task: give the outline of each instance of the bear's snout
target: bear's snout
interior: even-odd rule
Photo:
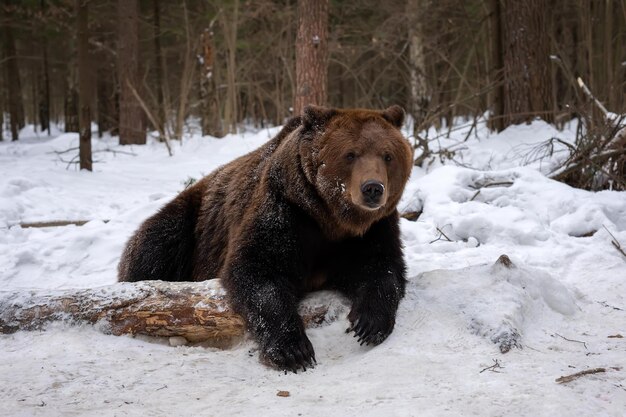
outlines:
[[[366,154],[359,157],[353,165],[351,175],[349,192],[353,204],[366,211],[374,211],[379,209],[386,204],[389,192],[387,188],[388,184],[387,168],[382,158],[374,154]]]
[[[364,201],[366,205],[372,208],[379,207],[381,199],[384,193],[384,186],[381,182],[374,180],[367,180],[362,184],[361,189]]]

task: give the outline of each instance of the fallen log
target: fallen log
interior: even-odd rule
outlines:
[[[103,287],[76,290],[0,292],[0,333],[11,333],[21,330],[40,330],[55,321],[70,325],[93,325],[106,334],[120,335],[124,334],[183,338],[189,342],[219,347],[227,347],[240,340],[245,335],[245,324],[243,318],[232,310],[227,301],[224,290],[218,280],[211,281],[175,283],[159,281],[148,281],[132,283],[120,283]],[[301,304],[299,311],[307,327],[315,327],[333,321],[347,313],[347,303],[338,295],[322,292],[305,299]]]

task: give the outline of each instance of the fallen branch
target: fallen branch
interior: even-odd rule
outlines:
[[[611,237],[612,239],[611,243],[620,253],[626,257],[626,252],[622,249],[621,245],[615,236],[603,225],[603,227]]]
[[[173,156],[172,150],[170,145],[168,136],[166,135],[164,130],[161,124],[156,121],[156,118],[151,111],[132,84],[127,79],[127,84],[133,94],[145,113],[148,118],[155,128],[159,133],[160,138],[162,138],[166,146],[169,156]]]
[[[606,372],[606,368],[596,368],[592,369],[586,370],[570,375],[566,376],[562,376],[554,380],[558,383],[562,384],[570,382],[574,380],[583,376],[593,374],[602,373]]]
[[[245,327],[243,318],[232,310],[228,304],[225,293],[218,280],[192,283],[173,283],[158,281],[149,281],[133,283],[118,283],[110,286],[80,290],[0,292],[0,333],[11,333],[21,330],[43,330],[50,322],[60,322],[70,325],[93,325],[106,334],[121,335],[125,334],[164,337],[181,337],[190,342],[202,342],[210,346],[227,347],[240,340],[244,333]],[[319,295],[306,299],[299,309],[306,326],[311,327],[336,320],[340,313],[347,309],[347,305],[337,296],[330,299],[327,293],[321,302]]]
[[[479,373],[482,373],[488,370],[489,371],[497,373],[501,373],[502,372],[495,370],[498,369],[503,369],[503,368],[498,360],[499,359],[492,359],[494,363],[493,365],[485,368],[480,371]]]
[[[487,183],[477,182],[473,185],[470,185],[470,187],[477,189],[473,196],[468,200],[473,202],[480,193],[482,188],[497,187],[509,187],[513,185],[514,185],[514,181],[494,181],[496,182],[491,182]]]
[[[577,77],[577,82],[579,86],[588,98],[594,102],[604,115],[606,117],[608,117],[608,113],[609,113],[605,106],[594,96],[586,85],[580,77]]]
[[[37,228],[58,227],[67,226],[69,225],[82,226],[93,220],[59,220],[57,221],[51,221],[31,222],[27,222],[19,223],[20,228]],[[108,223],[110,220],[106,219],[101,221],[105,222],[103,223]]]
[[[71,147],[67,149],[62,151],[58,151],[54,150],[50,152],[46,152],[47,154],[51,154],[62,155],[62,154],[74,151],[78,151],[79,149],[79,147],[77,146],[75,147]]]
[[[586,343],[587,342],[571,339],[567,338],[557,333],[553,334],[565,340],[570,342],[579,343],[583,345],[585,349],[588,349]]]
[[[515,183],[512,181],[498,181],[500,182],[495,182],[483,184],[479,185],[480,188],[499,187],[503,186],[504,187],[509,187],[513,185]]]
[[[431,244],[437,241],[442,240],[442,236],[443,237],[449,242],[454,242],[438,227],[436,227],[436,230],[440,233],[439,237],[434,240],[433,240],[430,242],[429,243]]]

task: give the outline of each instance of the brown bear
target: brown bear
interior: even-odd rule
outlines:
[[[179,194],[176,198],[144,222],[128,242],[119,265],[119,281],[159,280],[174,281],[198,281],[221,278],[233,308],[244,317],[248,328],[260,345],[263,359],[279,369],[294,371],[313,366],[315,355],[297,311],[298,301],[308,292],[320,289],[336,289],[352,301],[349,330],[362,343],[376,345],[385,340],[393,330],[397,308],[405,290],[405,266],[400,238],[397,206],[411,171],[413,150],[399,130],[404,121],[404,110],[397,105],[381,111],[359,109],[345,110],[308,106],[301,117],[292,118],[275,137],[258,149],[219,168]]]

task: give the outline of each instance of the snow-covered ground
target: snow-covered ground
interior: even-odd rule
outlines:
[[[550,159],[536,160],[538,144],[555,136],[572,141],[573,130],[559,131],[539,121],[490,136],[482,126],[465,141],[468,127],[458,128],[432,145],[455,149],[455,162],[434,162],[427,170],[415,168],[400,206],[402,211],[424,211],[416,222],[401,220],[410,279],[407,294],[399,309],[396,329],[387,341],[375,348],[361,347],[345,332],[347,318],[308,331],[319,364],[315,369],[295,375],[270,370],[259,363],[254,343],[248,340],[229,351],[187,346],[171,347],[166,342],[102,334],[90,327],[74,328],[55,325],[43,332],[22,332],[0,336],[0,416],[110,416],[264,415],[307,416],[454,416],[465,415],[490,416],[626,416],[626,337],[626,313],[626,258],[611,244],[612,236],[626,247],[626,193],[581,191],[548,179],[545,175],[559,158],[558,148]],[[116,138],[94,139],[94,173],[65,168],[76,151],[56,154],[78,145],[76,134],[58,134],[51,139],[26,132],[19,143],[0,142],[0,291],[96,287],[115,283],[117,262],[125,241],[140,222],[179,192],[190,177],[197,178],[268,140],[277,128],[220,139],[191,137],[174,146],[174,156],[169,158],[163,144],[152,141],[146,146],[119,147]],[[83,226],[21,228],[20,223],[63,220],[90,220]],[[554,379],[592,368],[605,368],[605,372],[587,375],[562,385]],[[494,263],[504,253],[517,267],[510,270]],[[288,397],[276,396],[279,390],[290,392]],[[503,346],[512,347],[508,353],[500,353]]]

